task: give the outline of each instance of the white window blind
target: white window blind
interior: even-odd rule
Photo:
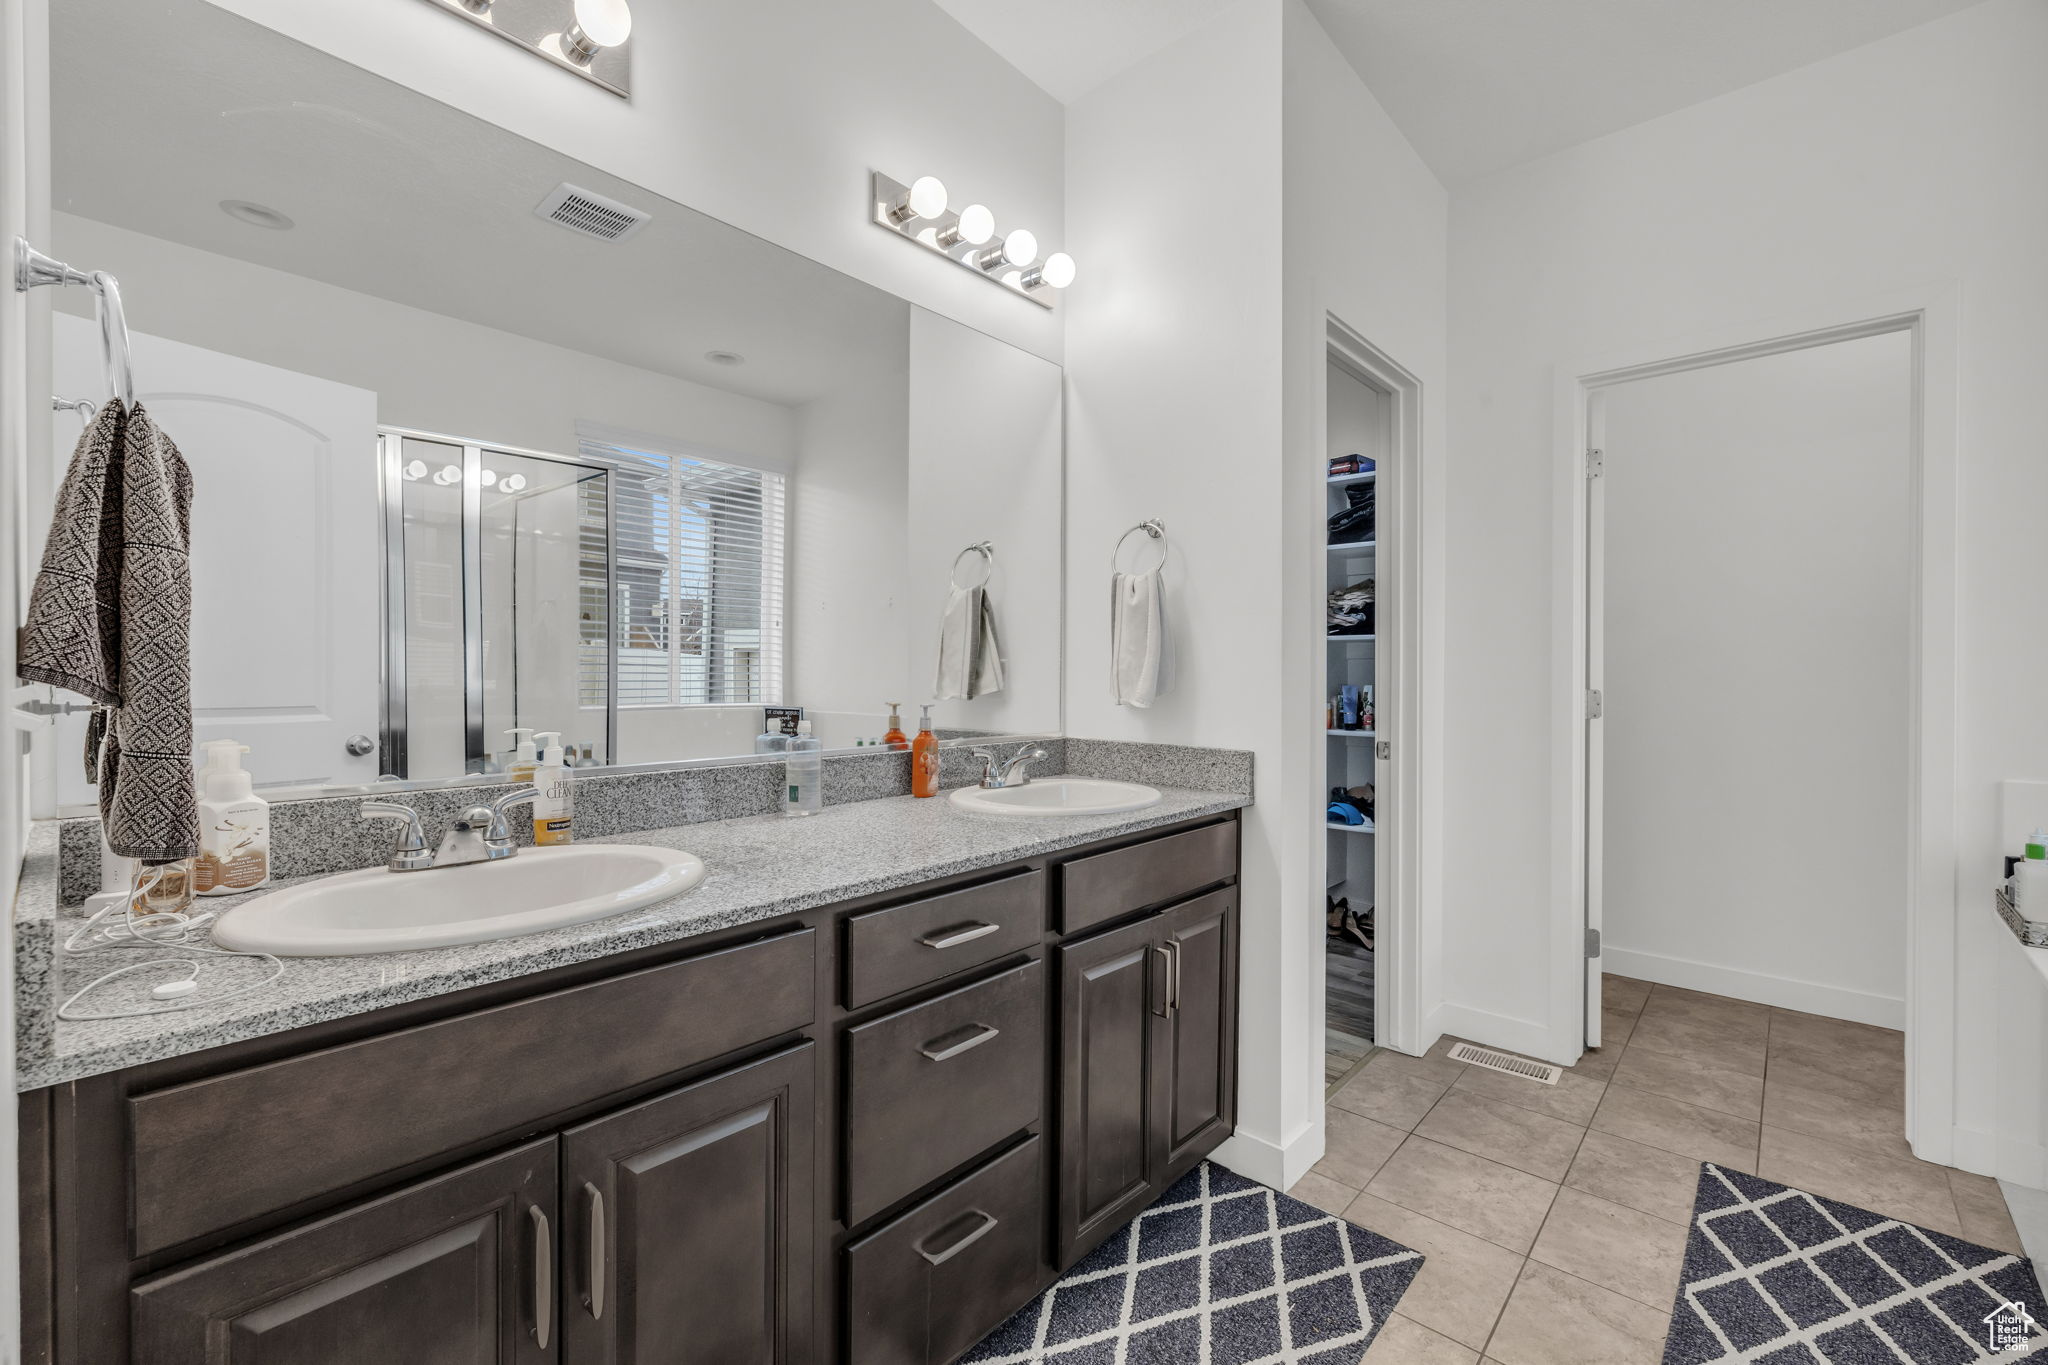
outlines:
[[[583,432],[582,457],[606,466],[614,515],[614,600],[609,614],[586,610],[586,619],[616,618],[620,707],[780,703],[782,686],[786,489],[784,476],[691,452],[686,446]],[[585,651],[583,693],[601,705],[605,683],[602,650]],[[601,528],[594,548],[601,562],[603,551]]]

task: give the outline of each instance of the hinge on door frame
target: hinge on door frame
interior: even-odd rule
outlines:
[[[1588,479],[1598,478],[1604,473],[1604,453],[1602,449],[1589,447],[1585,453],[1585,474]]]
[[[1585,955],[1587,959],[1598,959],[1601,955],[1601,929],[1588,927],[1585,932]]]
[[[1588,689],[1586,696],[1586,718],[1591,719],[1598,719],[1602,717],[1604,709],[1604,693],[1598,689]]]

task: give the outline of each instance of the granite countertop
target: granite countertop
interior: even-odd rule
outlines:
[[[54,1020],[57,1004],[100,973],[148,958],[135,949],[68,955],[48,951],[84,921],[76,910],[58,911],[54,835],[32,837],[17,908],[18,946],[19,1089],[29,1090],[272,1033],[866,896],[1248,805],[1249,795],[1165,787],[1161,804],[1144,810],[1110,815],[1017,818],[971,814],[943,799],[885,798],[832,806],[806,819],[762,815],[582,841],[674,847],[702,857],[710,873],[696,889],[646,908],[575,926],[479,944],[365,956],[289,959],[277,983],[217,1004],[129,1019],[79,1022]],[[201,987],[224,990],[260,980],[270,969],[257,959],[201,959]],[[145,980],[104,985],[88,999],[95,1010],[145,1003],[155,974],[139,973]],[[206,901],[206,908],[225,910],[260,893]]]

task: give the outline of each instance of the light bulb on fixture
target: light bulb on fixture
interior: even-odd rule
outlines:
[[[936,234],[937,245],[946,248],[962,243],[979,246],[990,240],[995,230],[993,213],[981,204],[971,204],[961,210],[955,223]]]
[[[1062,290],[1072,283],[1075,275],[1075,264],[1071,256],[1063,252],[1056,252],[1047,257],[1043,263],[1036,268],[1025,271],[1020,277],[1019,283],[1028,290],[1048,286]]]
[[[1017,229],[1008,234],[1000,245],[972,255],[968,259],[978,268],[986,272],[993,271],[1003,265],[1022,267],[1029,266],[1036,257],[1037,247],[1035,236],[1027,230]]]
[[[462,469],[458,466],[450,464],[441,467],[433,476],[434,484],[442,486],[451,486],[462,481]]]
[[[510,494],[515,494],[523,490],[527,485],[527,480],[523,475],[511,474],[504,477],[499,485],[501,491]]]
[[[901,225],[917,218],[929,219],[935,218],[945,213],[948,197],[944,183],[934,176],[922,176],[913,182],[909,188],[889,209],[888,215],[892,223]]]
[[[494,486],[499,478],[495,471],[485,468],[480,470],[479,477],[480,486],[487,488]]]
[[[425,477],[427,473],[427,467],[423,461],[415,459],[406,464],[402,470],[402,476],[407,481],[416,481]]]
[[[620,46],[628,40],[632,25],[631,13],[626,0],[575,0],[575,21],[561,39],[561,50],[567,59],[579,66],[587,66],[601,50]]]

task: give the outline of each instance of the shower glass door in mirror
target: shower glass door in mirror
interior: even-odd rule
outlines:
[[[1002,688],[934,705],[942,743],[1062,731],[1062,371],[1050,360],[716,220],[660,192],[305,46],[209,0],[64,0],[50,8],[51,255],[119,278],[134,340],[136,391],[190,462],[194,481],[194,696],[202,738],[236,738],[264,791],[481,781],[503,769],[518,730],[553,731],[593,766],[752,760],[770,708],[800,708],[828,749],[857,751],[935,697],[950,568],[968,545],[991,545],[986,593],[1003,659]],[[53,291],[53,390],[64,399],[104,400],[86,290]],[[91,808],[70,716],[54,742],[36,744],[37,813]],[[31,515],[38,536],[80,426],[60,412]],[[967,283],[959,314],[997,324],[1033,304]],[[603,229],[549,212],[566,186],[582,201],[616,206]],[[534,63],[532,99],[580,99],[581,82]],[[625,148],[655,105],[614,104]],[[948,298],[958,273],[938,262],[933,287]],[[449,44],[494,39],[457,25]]]
[[[383,775],[411,781],[504,771],[512,760],[519,732],[556,736],[578,764],[609,764],[615,751],[613,605],[621,586],[614,571],[609,469],[573,460],[406,432],[386,431],[382,435],[386,538],[385,724],[381,747]]]

